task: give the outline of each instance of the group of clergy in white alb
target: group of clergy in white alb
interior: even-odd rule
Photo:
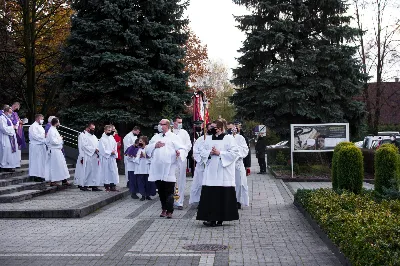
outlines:
[[[228,135],[225,120],[219,120],[210,124],[206,135],[199,138],[195,141],[193,148],[193,157],[197,163],[190,193],[189,204],[198,204],[197,220],[203,220],[205,225],[210,226],[222,225],[223,221],[230,221],[239,219],[237,202],[244,206],[249,206],[249,201],[246,172],[242,159],[248,155],[249,149],[244,138],[233,129]],[[167,118],[160,121],[158,127],[159,133],[154,136],[144,150],[151,161],[149,171],[148,181],[155,181],[160,198],[162,211],[160,217],[172,218],[174,206],[182,210],[185,189],[186,173],[186,159],[191,147],[189,135],[182,127],[182,119],[178,117],[174,119],[172,131],[170,129],[170,122]],[[177,182],[179,193],[179,200],[174,200],[175,182]],[[132,132],[132,142],[137,132]],[[134,198],[137,192],[131,190]],[[132,179],[128,179],[131,187]]]
[[[98,186],[104,186],[106,191],[118,191],[116,186],[119,182],[119,174],[116,160],[118,156],[117,143],[114,138],[115,131],[113,131],[114,127],[111,125],[104,126],[104,132],[99,140],[94,134],[95,130],[95,126],[93,123],[89,123],[84,131],[78,136],[78,146],[79,154],[76,165],[74,184],[75,182],[82,191],[102,191]]]
[[[57,128],[60,124],[59,119],[55,117],[51,118],[50,125],[46,134],[44,127],[43,129],[44,116],[38,113],[35,117],[35,121],[29,128],[29,176],[34,177],[36,181],[43,181],[43,179],[49,182],[51,186],[56,186],[58,181],[62,181],[62,185],[70,185],[67,180],[70,176],[69,172],[63,152],[63,138],[58,132]]]

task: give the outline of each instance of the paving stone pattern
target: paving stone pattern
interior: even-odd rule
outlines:
[[[129,197],[114,203],[82,219],[0,219],[0,265],[80,265],[84,266],[95,265],[214,265],[333,265],[341,265],[337,259],[318,236],[292,203],[292,195],[282,182],[268,175],[253,174],[248,178],[251,206],[240,209],[240,221],[226,222],[223,227],[208,228],[203,226],[201,221],[195,221],[196,208],[185,205],[184,211],[175,210],[173,219],[160,218],[160,204],[157,197],[151,201],[134,200]],[[199,252],[183,249],[184,246],[197,244],[219,244],[228,246],[228,250],[213,252]],[[75,195],[65,201],[78,203],[80,197],[90,197],[90,192],[75,191]],[[66,203],[53,202],[47,197],[44,204],[55,205]],[[188,196],[192,178],[188,178],[186,193]],[[252,173],[257,172],[256,161],[254,157]]]

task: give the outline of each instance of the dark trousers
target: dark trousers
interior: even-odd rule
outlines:
[[[258,163],[260,167],[260,172],[266,172],[266,163],[265,158],[258,158]]]
[[[169,182],[157,180],[156,183],[155,181],[158,191],[158,192],[162,207],[162,210],[166,210],[169,213],[173,213],[173,210],[174,198],[173,198],[175,186],[175,182]]]

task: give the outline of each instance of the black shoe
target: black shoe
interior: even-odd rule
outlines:
[[[215,221],[206,221],[202,223],[206,226],[212,227],[216,227],[217,225]]]
[[[103,191],[103,190],[97,187],[92,187],[92,191]]]
[[[90,191],[88,187],[81,187],[80,190],[83,191]]]
[[[141,201],[145,201],[146,198],[143,196],[142,197],[140,200]]]
[[[241,209],[241,203],[237,202],[237,208],[240,209]]]
[[[146,196],[146,200],[151,200],[153,199],[149,196]]]
[[[216,225],[218,226],[222,226],[223,225],[223,221],[218,221]]]
[[[131,198],[135,199],[139,199],[139,198],[136,194],[132,194],[131,197]]]

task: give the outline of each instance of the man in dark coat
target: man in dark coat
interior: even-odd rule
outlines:
[[[266,137],[262,134],[264,133],[260,133],[260,134],[258,137],[258,138],[257,142],[255,146],[256,154],[256,158],[258,159],[258,163],[260,167],[260,172],[256,174],[265,174],[266,172],[266,162],[265,158],[266,146],[265,140],[266,142]]]

